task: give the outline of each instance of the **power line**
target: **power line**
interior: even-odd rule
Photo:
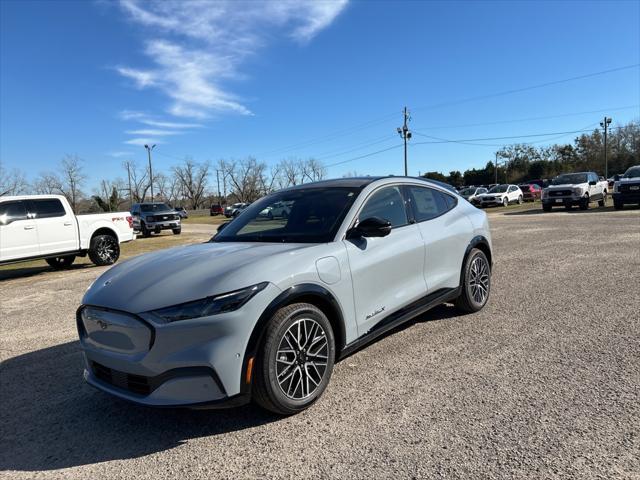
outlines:
[[[561,114],[557,114],[545,116],[532,117],[517,119],[503,120],[488,122],[440,126],[440,125],[425,127],[417,127],[423,130],[449,129],[454,128],[461,128],[481,126],[486,126],[504,124],[532,121],[560,118],[606,112],[625,110],[640,107],[640,104],[626,106],[594,110]]]
[[[610,69],[562,79],[520,88],[507,90],[491,94],[472,97],[425,106],[413,108],[414,111],[428,109],[433,109],[438,108],[486,99],[509,95],[522,92],[546,87],[550,86],[593,77],[615,72],[640,67],[639,63],[633,64]]]
[[[340,165],[364,158],[365,158],[385,152],[394,149],[399,148],[403,146],[402,144],[398,144],[387,148],[366,154],[346,160],[325,166],[327,168],[336,166]]]

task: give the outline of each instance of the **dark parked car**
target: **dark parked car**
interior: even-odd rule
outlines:
[[[219,204],[212,204],[210,208],[210,216],[222,215],[224,212],[222,206]]]
[[[532,183],[533,184],[523,184],[519,186],[523,193],[523,197],[524,201],[533,201],[540,200],[542,190],[540,186],[536,184]]]
[[[149,237],[152,232],[159,233],[163,230],[167,229],[171,229],[176,235],[181,233],[181,226],[180,215],[173,209],[165,203],[155,202],[153,203],[147,203],[133,204],[131,211],[133,218],[133,224],[134,230],[141,232],[143,237]]]

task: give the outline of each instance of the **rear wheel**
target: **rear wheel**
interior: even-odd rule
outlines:
[[[455,302],[455,306],[460,310],[467,313],[472,313],[481,310],[487,302],[490,294],[491,278],[491,272],[489,263],[487,257],[480,249],[473,248],[466,259],[462,275],[461,293]]]
[[[120,254],[120,249],[118,239],[112,235],[96,235],[91,239],[89,251],[88,252],[90,260],[97,266],[102,266],[114,264],[118,259]]]
[[[55,257],[45,259],[48,265],[55,269],[62,269],[70,267],[73,263],[75,259],[75,255],[69,255],[65,256]]]
[[[333,331],[329,321],[322,311],[313,305],[305,303],[297,303],[282,308],[272,317],[267,326],[264,340],[258,355],[254,380],[254,400],[265,409],[284,415],[294,414],[309,407],[322,395],[330,379],[335,359],[335,343]]]
[[[523,202],[523,197],[520,195],[518,198],[518,203],[520,206]]]

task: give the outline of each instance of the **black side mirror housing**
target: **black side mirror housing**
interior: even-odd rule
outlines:
[[[591,181],[590,180],[589,185],[594,186],[598,183],[595,181]]]
[[[617,174],[616,175],[615,174],[613,178],[614,180],[615,181],[619,181],[621,177],[621,175]]]
[[[377,217],[369,217],[359,222],[357,226],[351,229],[347,233],[347,238],[362,237],[383,237],[390,234],[392,227],[390,221]]]

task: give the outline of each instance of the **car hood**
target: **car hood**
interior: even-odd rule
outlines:
[[[256,243],[240,242],[212,242],[168,249],[142,255],[118,264],[96,279],[86,292],[82,303],[138,313],[231,291],[269,280],[269,268],[260,268],[260,262],[268,260],[273,261],[273,257],[279,255],[287,255],[310,246],[310,244]]]
[[[585,183],[579,183],[577,184],[569,184],[551,185],[546,188],[549,190],[569,189],[579,187],[585,188],[589,184]]]
[[[492,196],[490,197],[497,196],[506,195],[506,192],[501,192],[503,193],[484,193],[476,195],[476,197],[487,197]]]
[[[640,177],[634,177],[632,178],[620,178],[622,179],[618,180],[618,183],[624,184],[631,183],[640,183]]]

